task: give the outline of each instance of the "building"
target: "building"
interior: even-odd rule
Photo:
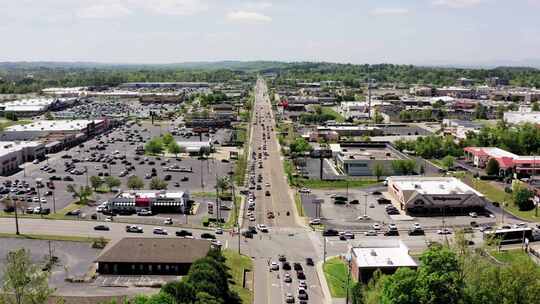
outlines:
[[[374,169],[376,165],[382,165],[384,169],[384,176],[393,174],[392,164],[393,160],[408,159],[406,155],[400,152],[387,143],[383,142],[366,142],[364,143],[332,144],[331,148],[333,152],[335,165],[338,170],[349,176],[374,176]]]
[[[19,166],[29,161],[36,159],[44,159],[45,155],[45,147],[42,142],[32,141],[2,141],[0,144],[0,175],[5,176],[9,175],[20,170]]]
[[[508,79],[505,79],[497,77],[487,77],[485,81],[486,85],[490,87],[496,87],[509,85],[509,83]]]
[[[29,117],[39,115],[45,112],[52,107],[55,102],[55,99],[45,98],[41,98],[37,99],[27,99],[11,101],[0,104],[0,110],[4,115],[7,113],[12,113],[19,117]]]
[[[374,272],[378,270],[387,275],[393,274],[400,268],[404,267],[416,269],[418,266],[415,260],[410,256],[408,247],[400,240],[379,240],[373,244],[356,245],[350,248],[351,260],[351,270],[352,276],[360,282],[367,283],[373,276]]]
[[[451,119],[443,119],[444,134],[448,135],[452,135],[458,139],[466,139],[469,132],[479,133],[482,127],[482,124],[476,122],[463,120]]]
[[[432,87],[424,86],[416,86],[409,89],[409,93],[412,95],[424,97],[429,97],[433,96],[434,90]]]
[[[231,125],[231,119],[226,118],[222,118],[210,117],[208,118],[192,118],[186,119],[185,123],[185,127],[192,128],[229,128]]]
[[[435,177],[413,176],[393,176],[388,178],[388,192],[397,202],[400,208],[408,213],[416,215],[443,214],[466,214],[473,211],[482,211],[486,205],[486,201],[483,195],[456,178],[452,177]]]
[[[163,190],[134,190],[120,193],[115,197],[109,200],[108,205],[108,209],[119,213],[134,213],[143,210],[149,210],[155,213],[184,213],[189,210],[190,198],[189,193],[185,192],[174,192]]]
[[[178,144],[182,150],[189,154],[201,154],[201,150],[211,151],[213,148],[212,142],[210,140],[206,141],[177,141]]]
[[[124,83],[117,86],[122,89],[139,89],[143,88],[148,89],[170,89],[193,88],[208,88],[210,83],[204,82],[133,82],[129,83]]]
[[[211,241],[200,239],[178,238],[159,238],[127,237],[107,246],[96,259],[97,265],[97,272],[102,275],[172,275],[179,276],[187,274],[191,265],[198,259],[203,258],[210,251],[211,245]]]
[[[485,168],[490,159],[495,159],[499,165],[499,175],[508,175],[515,173],[522,175],[530,175],[537,174],[540,167],[540,156],[529,155],[525,156],[520,156],[496,147],[466,147],[464,150],[466,159],[471,162],[475,166],[481,168]]]
[[[514,124],[530,123],[535,124],[540,124],[540,112],[526,111],[508,111],[510,112],[505,112],[503,118],[507,123]]]
[[[349,137],[370,136],[375,136],[382,135],[383,131],[380,128],[372,126],[366,126],[344,125],[330,125],[328,126],[318,126],[316,130],[317,133],[322,132],[333,132],[337,133],[339,137]]]

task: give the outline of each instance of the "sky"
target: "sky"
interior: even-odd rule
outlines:
[[[494,62],[540,62],[540,0],[245,0],[0,0],[0,61],[88,61],[110,63],[171,63],[197,61],[242,60],[319,61],[351,63],[386,63],[427,65],[456,64],[480,64]]]

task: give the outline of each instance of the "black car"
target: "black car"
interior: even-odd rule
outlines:
[[[107,226],[103,225],[97,225],[99,226],[96,226],[95,225],[94,230],[103,231],[108,231],[111,229]]]
[[[294,270],[297,271],[303,271],[303,268],[301,264],[297,262],[296,261],[293,265]]]
[[[286,256],[281,254],[281,255],[278,256],[278,261],[283,262],[287,261],[286,260]]]
[[[253,233],[250,231],[244,231],[243,233],[242,231],[242,236],[246,237],[247,238],[253,238]]]
[[[289,262],[286,261],[282,263],[282,269],[285,270],[291,270],[291,266]]]
[[[297,271],[297,278],[300,280],[305,280],[306,278],[306,277],[303,271]]]
[[[265,193],[265,196],[270,196],[271,195],[270,191],[267,190]]]
[[[314,262],[312,258],[308,257],[307,259],[306,257],[306,265],[310,266],[314,266]]]
[[[399,234],[398,230],[388,230],[384,232],[384,236],[399,236]]]
[[[202,233],[201,236],[202,239],[216,239],[215,235],[214,235],[210,233]]]
[[[351,204],[359,204],[359,200],[355,199],[356,200],[352,200],[348,203]]]
[[[410,229],[408,233],[408,235],[412,236],[417,235],[423,235],[425,234],[423,229]]]
[[[327,229],[323,231],[322,235],[325,236],[337,236],[339,235],[339,231],[338,231],[334,229]]]
[[[172,178],[172,176],[170,175],[165,175],[164,180],[166,181],[170,181]]]
[[[383,194],[379,191],[374,191],[373,190],[372,195],[381,195]]]
[[[12,206],[8,206],[4,208],[3,211],[7,213],[10,213],[15,211],[15,208]]]
[[[63,179],[63,181],[73,181],[74,179],[73,178],[69,176],[65,176]]]
[[[192,232],[185,230],[175,231],[176,236],[177,236],[181,237],[192,236]]]
[[[185,176],[181,178],[181,181],[184,182],[189,180],[189,178]]]

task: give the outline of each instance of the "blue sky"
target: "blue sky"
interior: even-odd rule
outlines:
[[[496,61],[518,61],[540,58],[540,0],[280,0],[9,0],[0,0],[0,36],[3,42],[0,48],[0,61],[28,60],[121,62],[126,63],[163,63],[193,61],[236,60],[275,60],[296,61],[301,60],[364,63],[457,64],[472,64]]]

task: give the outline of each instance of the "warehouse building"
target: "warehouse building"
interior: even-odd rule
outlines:
[[[108,209],[118,213],[134,213],[143,210],[149,210],[153,213],[184,213],[189,210],[190,198],[189,193],[185,192],[172,192],[164,190],[133,190],[135,191],[122,192],[108,202]]]
[[[394,174],[392,166],[392,162],[395,160],[401,160],[410,159],[406,155],[400,152],[387,143],[383,142],[366,142],[364,143],[331,144],[331,148],[334,158],[334,162],[337,169],[347,175],[352,176],[374,176],[374,169],[376,165],[382,165],[384,169],[384,175],[390,175]]]
[[[178,238],[156,238],[128,237],[120,240],[106,247],[96,259],[98,265],[97,272],[102,275],[170,275],[181,276],[187,274],[192,264],[198,259],[202,258],[207,255],[211,248],[211,241],[200,239]]]
[[[30,124],[22,125],[16,125],[8,127],[4,130],[1,136],[1,140],[33,140],[52,135],[65,135],[68,137],[83,140],[89,137],[100,133],[106,130],[109,126],[109,120],[81,120],[47,120],[37,121]]]
[[[18,171],[20,166],[26,162],[36,159],[44,159],[45,155],[45,147],[41,142],[33,141],[21,141],[23,142],[15,141],[2,141],[0,144],[0,175],[6,176]]]
[[[435,177],[413,176],[394,176],[388,178],[388,192],[397,202],[400,208],[410,214],[418,215],[441,214],[456,215],[467,214],[470,212],[476,212],[483,211],[486,204],[486,201],[483,195],[469,186],[454,177]]]

